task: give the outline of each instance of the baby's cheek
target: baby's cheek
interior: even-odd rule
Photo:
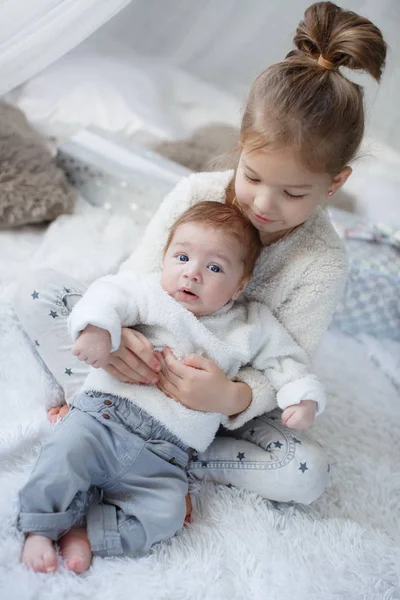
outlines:
[[[172,290],[172,279],[170,273],[166,270],[165,269],[162,273],[161,280],[161,284],[163,289],[169,294],[171,294]]]

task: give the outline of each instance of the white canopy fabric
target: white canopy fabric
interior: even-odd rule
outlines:
[[[132,1],[130,0],[2,0],[0,4],[0,95],[4,94],[30,78],[70,50],[90,35]]]
[[[90,36],[86,46],[88,52],[105,58],[109,47],[119,47],[114,51],[125,58],[120,61],[122,69],[126,63],[133,65],[137,55],[161,62],[168,67],[177,68],[242,100],[253,78],[266,66],[284,57],[291,47],[293,33],[306,7],[314,0],[250,0],[135,0],[0,0],[0,96],[29,80]],[[391,50],[385,75],[380,87],[367,75],[358,75],[354,78],[365,87],[369,130],[382,141],[400,151],[400,119],[398,105],[400,90],[400,38],[398,34],[400,19],[400,0],[336,0],[340,4],[369,18],[381,28]],[[160,101],[168,101],[168,90]],[[115,87],[111,77],[109,87]],[[141,98],[149,99],[145,92]]]

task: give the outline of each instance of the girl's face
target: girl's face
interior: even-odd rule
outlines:
[[[341,187],[351,173],[351,169],[347,167],[333,179],[329,174],[313,173],[299,163],[294,153],[289,149],[277,149],[266,151],[247,151],[245,146],[240,157],[235,180],[235,191],[237,200],[242,209],[252,223],[260,232],[261,241],[267,242],[271,239],[271,235],[283,232],[304,223],[331,190],[333,194]]]

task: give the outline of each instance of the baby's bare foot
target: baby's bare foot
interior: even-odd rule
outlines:
[[[48,573],[56,571],[57,565],[57,556],[52,541],[47,537],[35,534],[27,534],[21,557],[21,562],[28,568],[32,569],[36,572],[44,572]]]
[[[54,407],[48,410],[48,419],[51,423],[55,423],[63,418],[67,415],[69,411],[69,407],[67,403],[63,405]]]
[[[89,540],[88,539],[86,529],[80,528],[73,528],[66,533],[59,541],[59,545],[62,558],[67,569],[79,574],[85,571],[90,567],[92,559],[92,554]]]

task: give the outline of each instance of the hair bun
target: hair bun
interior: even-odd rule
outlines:
[[[373,23],[351,11],[344,10],[331,2],[317,2],[307,9],[304,16],[304,20],[299,23],[294,39],[294,44],[299,51],[317,60],[321,54],[325,60],[333,64],[336,68],[343,66],[353,69],[366,71],[379,82],[385,65],[387,46],[380,31]],[[293,53],[299,55],[299,52]]]

